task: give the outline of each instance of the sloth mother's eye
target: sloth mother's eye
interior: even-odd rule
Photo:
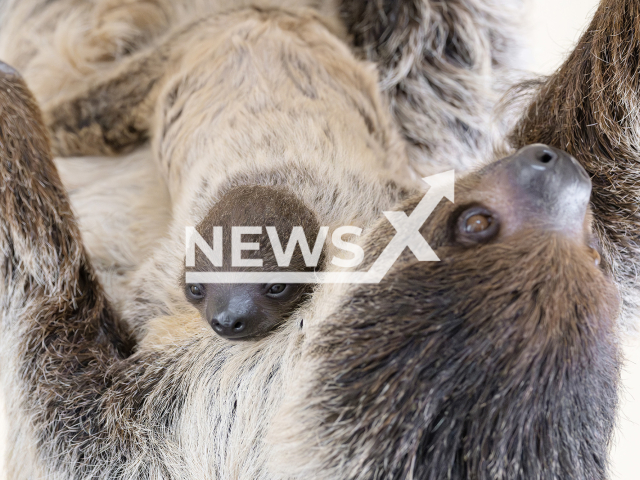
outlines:
[[[186,288],[187,297],[193,300],[199,300],[205,297],[205,287],[201,284],[189,284]]]
[[[485,242],[490,240],[496,236],[499,230],[500,223],[496,215],[484,207],[478,206],[474,206],[463,211],[458,218],[456,237],[462,243],[468,245]]]

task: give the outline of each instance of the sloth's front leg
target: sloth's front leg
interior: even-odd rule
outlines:
[[[66,194],[52,160],[46,130],[35,100],[16,71],[0,62],[0,276],[0,350],[2,393],[7,396],[12,455],[8,455],[9,469],[21,477],[91,478],[142,477],[171,478],[162,465],[173,460],[154,457],[153,445],[160,444],[170,422],[154,427],[153,413],[182,395],[172,387],[183,388],[171,366],[180,363],[170,354],[160,360],[146,354],[128,355],[132,348],[130,337],[115,317],[91,268]],[[145,393],[158,388],[164,393],[155,400],[148,400]]]
[[[75,286],[66,280],[78,281],[80,276],[87,275],[83,282],[87,288],[91,288],[90,274],[75,221],[65,192],[51,158],[48,136],[35,100],[16,70],[4,63],[0,63],[0,241],[3,258],[3,293],[26,303],[32,297],[44,300],[48,297],[55,297],[55,304],[76,297]]]
[[[22,359],[30,365],[29,374],[36,375],[45,361],[51,368],[57,361],[76,373],[93,357],[110,358],[126,357],[132,349],[130,337],[113,314],[89,262],[68,198],[51,157],[47,133],[35,100],[16,70],[0,61],[0,254],[2,259],[0,284],[1,312],[3,333],[14,332],[29,351]],[[2,349],[16,346],[4,344]]]

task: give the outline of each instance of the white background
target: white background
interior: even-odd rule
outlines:
[[[581,32],[586,26],[597,5],[596,0],[530,0],[533,4],[525,27],[529,41],[528,67],[536,72],[546,74],[551,73],[573,47]],[[627,360],[623,374],[624,388],[619,426],[612,454],[613,470],[613,480],[637,480],[640,476],[640,340],[626,341]],[[2,466],[4,435],[0,435],[0,479],[4,478]],[[4,429],[0,422],[0,430]]]

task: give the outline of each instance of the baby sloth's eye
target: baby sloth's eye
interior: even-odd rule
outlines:
[[[186,292],[188,297],[194,300],[199,300],[205,297],[205,287],[201,284],[193,284],[187,285]]]
[[[267,295],[275,298],[282,297],[288,289],[286,284],[273,284],[268,288]]]
[[[476,243],[487,241],[494,237],[498,233],[499,227],[499,222],[496,216],[486,208],[477,206],[468,209],[462,212],[458,219],[457,226],[457,238],[464,244],[470,245]]]

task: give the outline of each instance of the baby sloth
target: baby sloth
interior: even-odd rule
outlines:
[[[185,267],[185,272],[313,272],[323,260],[323,243],[316,244],[320,226],[314,213],[293,194],[281,188],[254,185],[236,187],[226,192],[197,226],[196,231],[209,245],[215,229],[221,230],[221,265],[215,266],[200,247],[195,249],[195,267]],[[185,295],[189,302],[199,310],[204,320],[209,323],[215,332],[224,338],[236,340],[256,339],[262,337],[284,321],[296,308],[300,306],[311,291],[311,285],[300,283],[185,283]],[[268,234],[269,227],[275,227],[282,251],[289,251],[291,240],[294,248],[289,264],[280,266]],[[304,247],[291,238],[294,227],[301,227],[308,242]],[[250,233],[234,234],[234,230],[239,227],[253,227]],[[234,250],[234,235],[236,246],[241,242],[242,250]],[[306,258],[301,249],[305,248],[312,259]]]

